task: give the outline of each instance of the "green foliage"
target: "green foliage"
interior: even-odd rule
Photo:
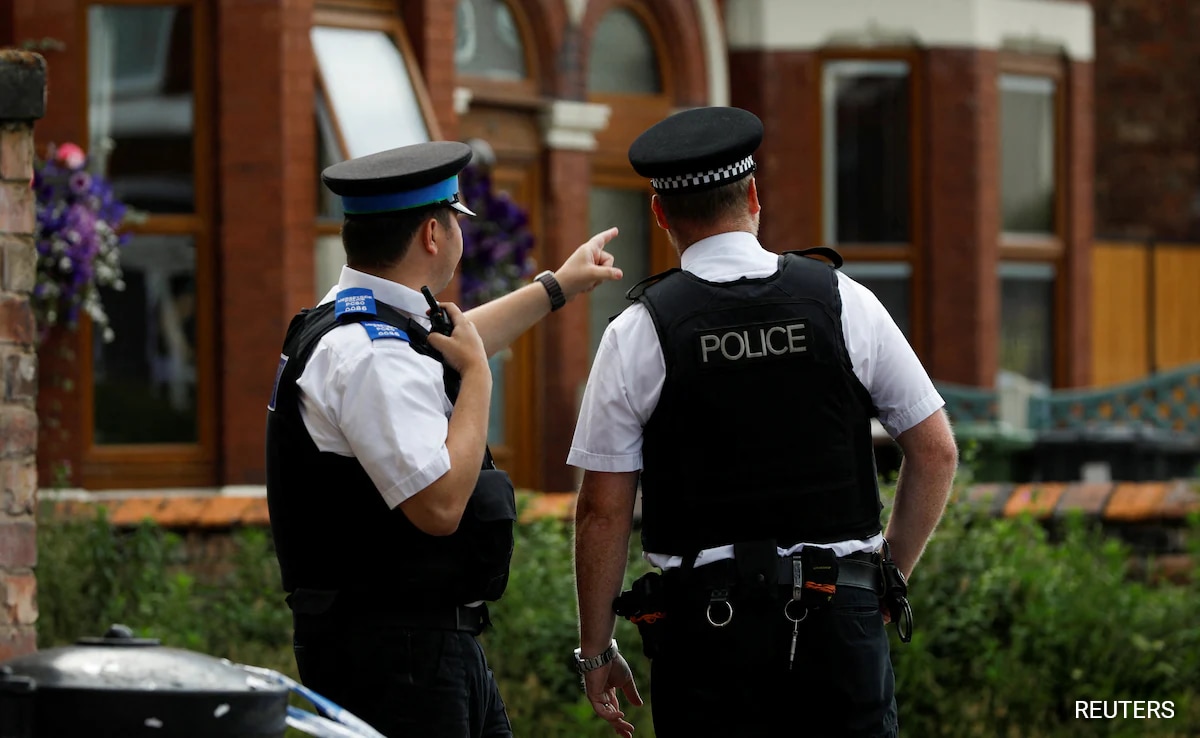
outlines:
[[[573,671],[571,653],[578,644],[578,625],[574,578],[572,529],[570,523],[547,518],[519,526],[509,587],[502,600],[491,607],[495,627],[481,638],[500,686],[516,734],[550,738],[584,736],[612,736],[611,727],[595,716],[581,689],[579,678]],[[643,656],[636,627],[619,618],[615,636],[633,672],[644,700],[648,699],[649,661]],[[635,708],[620,698],[628,719],[637,727],[637,735],[654,738],[649,707]],[[642,559],[635,533],[626,575],[626,585],[650,568]]]
[[[1188,586],[1155,586],[1131,580],[1126,569],[1131,552],[1077,517],[1049,529],[1030,519],[994,520],[955,498],[919,565],[910,586],[917,627],[911,644],[892,643],[903,733],[937,738],[1087,736],[1200,735],[1200,631],[1194,626],[1200,575]],[[289,613],[280,596],[277,566],[265,531],[241,530],[222,569],[199,578],[184,567],[182,540],[149,524],[130,531],[117,531],[103,517],[81,522],[42,521],[39,530],[40,643],[44,648],[102,632],[114,621],[169,644],[293,674]],[[607,724],[594,717],[569,666],[569,653],[578,644],[571,527],[568,522],[546,519],[519,525],[512,577],[506,596],[491,607],[495,626],[482,639],[517,733],[548,738],[612,735]],[[1176,717],[1170,720],[1076,720],[1075,700],[1172,700]],[[617,635],[644,697],[649,698],[649,668],[633,625],[619,619]],[[649,707],[626,709],[640,736],[654,736]],[[635,536],[626,582],[646,571]]]
[[[113,622],[129,625],[139,636],[159,638],[165,645],[189,649],[239,662],[261,665],[296,676],[290,651],[290,614],[280,594],[278,570],[266,531],[251,529],[238,531],[226,573],[201,582],[185,565],[181,537],[147,522],[131,530],[118,530],[109,524],[101,507],[95,519],[58,521],[42,516],[38,529],[39,643],[42,648],[73,643],[78,637],[102,635]]]

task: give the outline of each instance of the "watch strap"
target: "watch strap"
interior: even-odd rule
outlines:
[[[534,279],[541,283],[547,292],[551,302],[551,312],[557,311],[566,304],[565,296],[559,284],[552,271],[547,270],[538,274]]]
[[[614,638],[608,648],[596,656],[584,659],[581,655],[581,649],[577,648],[574,652],[575,657],[576,669],[580,674],[584,674],[599,668],[615,659],[618,653],[618,645]]]

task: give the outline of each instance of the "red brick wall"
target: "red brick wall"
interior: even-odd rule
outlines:
[[[221,277],[219,287],[222,476],[223,483],[264,483],[264,438],[265,406],[288,322],[300,308],[311,304],[316,290],[314,283],[315,164],[313,62],[309,37],[313,0],[273,0],[251,3],[240,0],[220,0],[217,16],[217,92],[221,226],[218,250]]]
[[[41,117],[41,112],[21,114],[20,109],[27,101],[40,108],[44,97],[45,63],[41,56],[22,52],[0,51],[0,79],[11,98],[0,101],[0,662],[36,650],[36,581],[33,569],[37,562],[35,505],[38,479],[36,461],[38,419],[35,408],[37,389],[37,357],[34,345],[34,321],[29,300],[36,276],[36,255],[32,235],[35,225],[35,199],[30,185],[33,174],[33,117]]]
[[[1195,39],[1196,28],[1200,28],[1200,4],[1190,0],[1093,0],[1096,48],[1095,71],[1096,118],[1095,205],[1096,234],[1103,238],[1125,238],[1200,241],[1200,46]]]
[[[820,70],[817,55],[812,52],[731,52],[730,57],[731,104],[753,112],[761,118],[765,129],[763,142],[755,157],[758,167],[755,175],[760,201],[763,207],[759,238],[766,248],[778,252],[817,245],[820,207],[820,143],[818,139]]]
[[[927,225],[926,268],[927,369],[935,379],[973,385],[992,386],[998,359],[999,286],[997,276],[999,217],[997,62],[995,52],[960,49],[936,49],[925,52],[925,170],[927,174],[926,221]]]
[[[1099,122],[1095,114],[1094,68],[1092,63],[1074,62],[1069,65],[1068,110],[1069,114],[1067,178],[1070,184],[1066,195],[1069,229],[1067,234],[1066,285],[1067,337],[1065,341],[1066,386],[1083,387],[1091,385],[1093,377],[1093,354],[1092,350],[1093,312],[1091,263],[1095,223],[1099,213],[1094,186],[1094,162],[1097,155],[1095,129]]]

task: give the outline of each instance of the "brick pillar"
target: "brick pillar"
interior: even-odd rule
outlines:
[[[36,650],[36,567],[37,417],[35,406],[37,391],[37,358],[34,345],[34,321],[29,298],[35,282],[36,256],[32,234],[35,226],[35,200],[31,185],[33,173],[33,121],[42,117],[45,109],[46,65],[41,55],[0,49],[0,482],[4,486],[0,511],[0,662]]]
[[[456,74],[454,58],[456,19],[456,3],[441,0],[404,0],[401,10],[406,33],[418,61],[443,140],[456,140],[458,136],[458,120],[454,105],[454,93]]]
[[[575,472],[565,464],[575,427],[582,387],[588,376],[589,303],[585,296],[581,296],[542,322],[542,341],[539,347],[538,386],[542,388],[540,414],[541,450],[540,489],[549,493],[576,489]],[[586,186],[590,179],[590,159],[587,152],[553,149],[548,152],[548,170],[544,262],[547,268],[556,269],[575,248],[588,238],[588,201]]]
[[[1093,376],[1092,345],[1093,320],[1092,281],[1091,268],[1095,214],[1094,180],[1095,132],[1093,65],[1089,62],[1071,62],[1067,95],[1067,172],[1066,176],[1068,225],[1065,266],[1067,347],[1065,384],[1069,387],[1086,387],[1091,385]]]
[[[587,295],[576,298],[559,312],[545,319],[541,325],[541,342],[538,348],[538,385],[541,389],[539,413],[541,437],[535,446],[541,450],[537,489],[548,492],[574,491],[577,487],[575,470],[565,464],[574,432],[582,393],[589,371],[589,304]],[[543,111],[542,122],[547,154],[546,211],[542,265],[554,270],[580,245],[590,237],[588,213],[591,170],[591,152],[596,148],[595,133],[606,128],[611,111],[606,105],[566,100],[550,101]]]
[[[765,248],[777,252],[814,246],[822,242],[818,227],[821,204],[819,118],[820,69],[815,52],[745,50],[730,52],[730,78],[738,83],[731,86],[731,104],[753,112],[763,120],[764,140],[755,157],[758,168],[755,177],[761,203],[763,207],[759,238]]]
[[[314,73],[310,36],[314,0],[220,0],[217,33],[218,98],[219,172],[222,225],[218,249],[222,277],[220,286],[221,376],[223,483],[262,483],[265,479],[264,459],[265,409],[286,328],[295,311],[314,302],[315,180]]]
[[[989,387],[994,384],[998,358],[999,303],[998,260],[999,215],[997,62],[995,52],[960,49],[932,49],[927,53],[924,116],[926,131],[925,165],[931,196],[926,207],[927,237],[925,264],[927,271],[927,337],[926,366],[933,379]]]

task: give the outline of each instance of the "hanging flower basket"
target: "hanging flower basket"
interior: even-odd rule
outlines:
[[[102,302],[100,288],[125,289],[120,262],[120,249],[130,237],[119,230],[122,225],[139,217],[114,196],[110,183],[103,177],[88,171],[89,158],[78,145],[67,143],[48,147],[45,159],[35,160],[33,186],[36,199],[35,243],[37,254],[37,271],[32,303],[40,337],[44,337],[56,324],[76,328],[81,313],[88,315],[105,343],[112,341],[114,334]]]
[[[529,220],[527,212],[511,199],[507,193],[494,191],[491,177],[487,170],[476,165],[470,165],[460,175],[460,191],[465,202],[477,215],[460,220],[463,237],[463,256],[460,262],[461,301],[465,309],[469,309],[506,294],[521,285],[531,277],[535,266],[532,257],[534,238],[528,227]]]

